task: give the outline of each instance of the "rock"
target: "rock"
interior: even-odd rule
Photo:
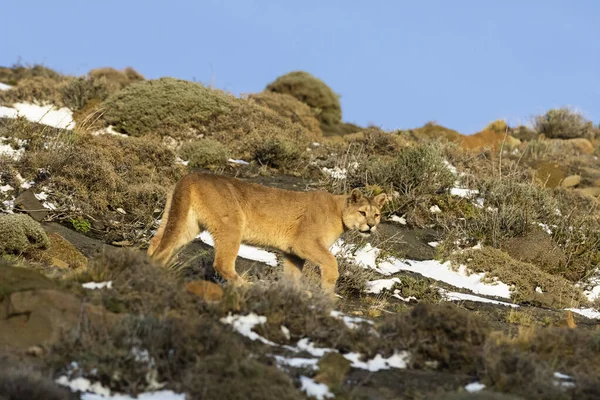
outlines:
[[[106,227],[106,226],[102,221],[98,220],[92,220],[91,224],[93,229],[100,231],[103,231]]]
[[[337,352],[328,352],[318,361],[319,373],[314,379],[317,382],[325,384],[330,387],[339,387],[343,382],[350,369],[350,361]]]
[[[32,190],[26,190],[19,195],[15,200],[15,206],[19,207],[30,215],[34,219],[39,222],[43,220],[47,216],[48,212],[39,200],[35,196]]]
[[[571,145],[573,149],[574,150],[581,154],[593,154],[595,150],[595,149],[593,145],[588,139],[582,138],[573,138],[575,139],[571,139],[565,140],[565,142]]]
[[[132,246],[132,243],[130,241],[126,240],[121,240],[123,241],[113,241],[111,244],[118,247],[127,247]]]
[[[573,187],[578,185],[581,181],[581,176],[579,175],[572,175],[565,178],[564,178],[561,184],[562,187],[567,188]]]
[[[39,346],[33,346],[29,348],[28,348],[26,352],[26,354],[27,354],[34,357],[41,357],[44,353],[44,349]]]
[[[199,297],[206,301],[216,302],[220,301],[223,297],[223,289],[217,284],[209,281],[203,280],[197,280],[186,283],[185,287],[186,291]]]
[[[582,174],[590,179],[595,180],[600,180],[600,169],[598,169],[590,167],[581,167],[580,170]]]
[[[562,181],[566,175],[563,168],[558,164],[546,161],[537,162],[533,167],[536,172],[536,176],[543,186],[544,185],[548,188],[553,188],[559,186]]]
[[[33,260],[50,264],[61,269],[82,269],[87,267],[88,259],[72,244],[62,236],[57,233],[51,232],[47,234],[50,243],[47,249],[43,250],[35,250],[30,257]]]
[[[75,295],[55,288],[52,282],[33,271],[21,268],[3,267],[0,270],[0,333],[0,348],[4,346],[26,350],[35,346],[46,347],[56,343],[64,336],[78,329],[81,321],[97,329],[104,330],[110,329],[121,317],[108,311],[101,307],[85,303]]]

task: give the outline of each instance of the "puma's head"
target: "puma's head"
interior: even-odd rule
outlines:
[[[354,189],[348,198],[347,204],[342,217],[344,225],[348,230],[357,230],[362,236],[368,236],[375,231],[380,221],[381,209],[388,199],[387,195],[383,193],[373,197],[367,197],[363,196],[359,189]]]

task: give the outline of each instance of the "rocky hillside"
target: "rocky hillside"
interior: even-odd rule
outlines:
[[[600,194],[599,127],[569,108],[550,110],[527,126],[511,126],[495,120],[475,135],[465,135],[432,122],[410,130],[387,131],[345,123],[337,94],[322,81],[298,70],[266,83],[264,91],[241,98],[200,84],[171,78],[148,80],[133,69],[96,68],[84,76],[66,76],[40,65],[0,68],[0,399],[223,399],[600,399],[600,215],[597,198]],[[236,268],[254,284],[243,288],[231,288],[212,270],[212,237],[205,231],[183,251],[171,269],[160,269],[144,253],[158,225],[168,191],[182,175],[199,170],[229,175],[265,185],[299,191],[322,190],[343,194],[358,186],[366,194],[390,193],[378,235],[368,240],[347,234],[331,247],[341,267],[334,301],[317,288],[319,269],[309,264],[304,270],[302,288],[289,287],[282,278],[278,255],[267,249],[241,246]]]

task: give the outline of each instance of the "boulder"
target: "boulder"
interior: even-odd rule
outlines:
[[[19,195],[15,200],[15,206],[21,209],[26,212],[35,220],[39,222],[43,220],[48,213],[47,209],[43,206],[41,202],[36,198],[32,190],[26,190]]]
[[[49,245],[47,249],[41,250],[35,250],[32,254],[31,258],[35,260],[43,262],[61,269],[75,270],[87,268],[88,259],[72,244],[62,236],[54,232],[47,233],[49,241]]]
[[[101,307],[85,303],[77,295],[58,289],[53,282],[36,272],[29,269],[0,266],[0,333],[0,347],[8,347],[26,350],[35,346],[45,347],[53,345],[65,335],[73,334],[84,320],[86,326],[101,329],[108,329],[119,320],[120,316],[109,312]]]
[[[593,154],[595,150],[594,146],[593,145],[588,139],[582,138],[576,138],[572,139],[567,139],[566,142],[570,144],[572,146],[573,150],[577,151],[579,154]]]
[[[565,177],[561,183],[561,186],[565,188],[575,187],[581,183],[581,176],[579,175],[573,175]]]

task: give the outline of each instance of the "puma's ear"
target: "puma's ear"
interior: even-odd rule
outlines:
[[[350,201],[354,203],[355,203],[362,199],[363,196],[361,192],[358,188],[356,188],[352,190],[350,196]]]
[[[388,200],[389,200],[389,196],[387,194],[383,193],[381,193],[373,198],[372,202],[379,208],[383,207]]]

